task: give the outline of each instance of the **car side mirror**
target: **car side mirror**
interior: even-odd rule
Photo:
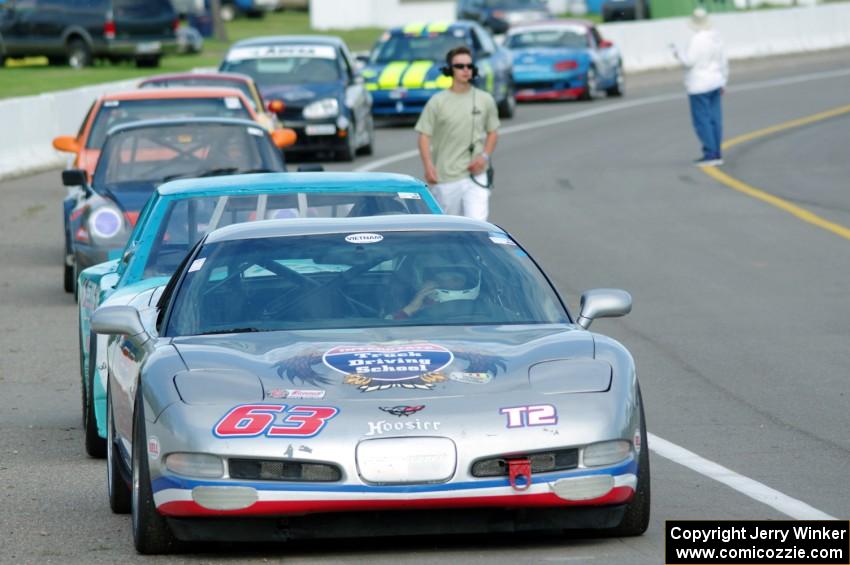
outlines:
[[[131,306],[104,306],[97,309],[94,313],[91,320],[91,329],[98,334],[117,335],[125,335],[139,345],[145,344],[151,337],[144,328],[138,309]]]
[[[67,169],[62,171],[62,179],[63,185],[71,187],[76,186],[87,186],[88,182],[87,173],[81,169]]]
[[[601,49],[610,48],[614,46],[613,42],[609,40],[604,40],[604,39],[599,42],[599,48]]]
[[[295,131],[289,128],[279,128],[272,132],[271,136],[275,146],[281,149],[293,145],[297,139],[297,135]]]
[[[606,317],[619,317],[628,314],[632,307],[632,297],[628,292],[618,289],[603,289],[592,289],[582,294],[580,302],[580,312],[576,323],[584,329],[588,329],[594,319]]]
[[[52,144],[56,150],[71,153],[76,153],[80,150],[79,144],[76,138],[72,136],[58,136],[53,139]]]

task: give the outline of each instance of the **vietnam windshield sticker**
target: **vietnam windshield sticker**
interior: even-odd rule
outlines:
[[[502,232],[489,232],[489,237],[492,242],[501,245],[516,245],[514,241],[506,234]]]
[[[437,345],[426,343],[391,346],[336,346],[323,354],[323,363],[332,369],[345,375],[344,384],[356,386],[363,392],[370,392],[395,388],[430,390],[434,388],[434,383],[446,381],[446,376],[439,372],[453,361],[454,357],[451,351]]]
[[[307,399],[313,400],[325,398],[324,397],[327,391],[319,389],[271,389],[266,392],[266,397],[277,399]]]
[[[224,98],[224,103],[226,108],[232,110],[237,110],[241,108],[241,104],[239,98],[232,96],[228,96]]]
[[[268,46],[246,47],[236,48],[231,50],[227,55],[227,61],[233,61],[254,59],[273,58],[302,57],[328,59],[334,60],[336,56],[334,47],[317,45],[313,46],[307,45],[266,45]]]
[[[349,243],[362,244],[366,244],[377,243],[383,240],[383,236],[379,234],[369,233],[359,233],[355,234],[351,234],[345,237],[345,241]]]
[[[261,129],[253,127],[248,127],[250,128],[247,128],[248,133],[255,136],[263,136],[263,132]]]
[[[421,200],[421,196],[417,193],[411,192],[398,192],[398,197],[402,199],[412,199]]]
[[[103,104],[104,107],[108,107],[110,108],[114,107],[118,107],[120,103],[120,101],[116,100],[108,100],[110,101],[105,101]]]
[[[449,379],[458,382],[468,384],[487,384],[492,381],[493,377],[489,372],[464,372],[454,371],[449,374]]]
[[[190,266],[188,272],[195,272],[201,269],[205,262],[206,258],[200,258],[195,260],[194,260],[192,264]]]

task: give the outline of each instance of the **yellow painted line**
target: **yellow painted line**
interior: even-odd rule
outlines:
[[[426,61],[414,61],[407,70],[404,75],[402,81],[402,86],[406,88],[421,88],[428,72],[434,65],[433,61],[428,60]]]
[[[727,141],[722,144],[723,149],[727,149],[736,145],[775,133],[796,127],[800,127],[812,123],[840,115],[850,112],[850,105],[844,106],[809,116],[789,121],[733,138]]]
[[[850,228],[828,220],[790,202],[739,180],[714,167],[703,167],[703,172],[722,184],[732,189],[778,208],[792,215],[805,222],[816,226],[846,239],[850,240]],[[844,114],[850,113],[850,105],[848,105],[805,117],[785,122],[733,138],[723,143],[722,148],[727,149],[736,145],[786,130],[806,125]]]
[[[787,212],[801,220],[831,232],[844,238],[850,240],[850,228],[827,220],[792,203],[736,179],[714,167],[704,167],[703,171],[714,179],[730,188],[774,206]]]
[[[388,64],[381,73],[377,82],[380,89],[392,89],[398,87],[402,75],[407,68],[409,64],[408,62],[397,61]]]

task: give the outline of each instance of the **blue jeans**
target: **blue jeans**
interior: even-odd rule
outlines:
[[[704,159],[721,159],[722,128],[721,88],[709,92],[689,95],[690,108],[693,125],[697,135],[702,145]]]

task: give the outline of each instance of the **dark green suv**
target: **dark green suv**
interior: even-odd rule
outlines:
[[[46,56],[52,64],[67,64],[77,68],[91,65],[96,57],[111,60],[134,60],[139,67],[157,67],[162,54],[176,52],[176,31],[179,22],[170,0],[0,0],[0,67],[7,57]]]

